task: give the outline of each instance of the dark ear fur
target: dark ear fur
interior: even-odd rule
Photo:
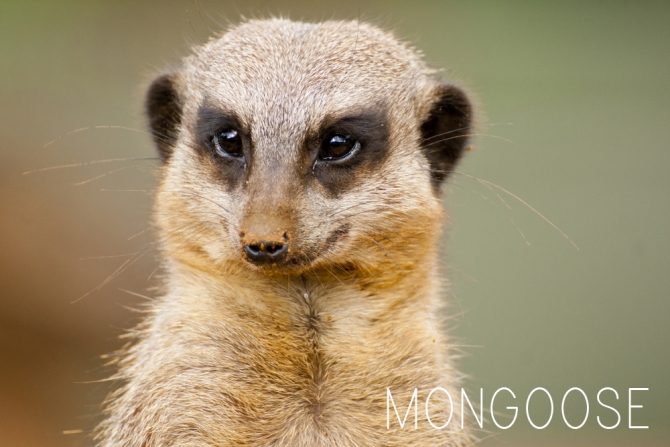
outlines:
[[[182,117],[182,104],[176,86],[176,84],[171,74],[164,74],[155,79],[149,87],[145,101],[145,110],[149,121],[149,125],[154,141],[156,144],[161,157],[165,161],[169,158],[172,153],[177,140]]]
[[[433,187],[438,191],[442,183],[451,172],[457,163],[467,145],[472,124],[472,107],[470,101],[462,90],[449,84],[441,84],[437,91],[437,97],[427,118],[421,127],[422,140],[421,145],[425,155],[430,164]]]

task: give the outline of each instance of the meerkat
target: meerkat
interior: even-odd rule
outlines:
[[[104,421],[97,431],[98,446],[469,446],[471,434],[453,421],[447,429],[435,429],[423,418],[400,427],[393,411],[387,428],[388,390],[392,391],[400,413],[405,413],[412,390],[455,389],[460,380],[446,334],[440,329],[444,286],[439,265],[439,244],[444,213],[440,200],[441,187],[466,148],[472,122],[472,104],[462,89],[437,77],[418,51],[375,26],[357,21],[331,21],[315,24],[275,19],[245,21],[196,48],[179,66],[158,76],[149,87],[145,102],[149,125],[164,163],[155,201],[154,216],[162,249],[164,276],[163,293],[151,303],[146,319],[131,333],[136,339],[119,358],[117,378],[124,384],[109,397]]]

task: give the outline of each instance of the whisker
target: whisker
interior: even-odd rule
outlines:
[[[514,194],[502,187],[494,183],[478,178],[474,176],[454,171],[454,173],[465,177],[473,179],[483,184],[492,186],[502,191],[512,197],[518,201],[523,204],[541,218],[555,229],[565,238],[578,250],[580,250],[579,248],[572,239],[550,220],[537,210],[525,201],[518,196]]]
[[[23,175],[54,170],[62,169],[85,166],[103,163],[118,162],[128,161],[133,160],[161,160],[157,157],[129,157],[127,158],[120,158],[112,159],[96,160],[87,162],[77,163],[55,166],[47,167],[23,172]]]
[[[138,233],[135,234],[131,236],[127,239],[128,241],[134,239],[134,238],[139,236],[147,231],[151,229],[151,226],[148,227]]]
[[[474,190],[465,187],[456,183],[449,182],[449,185],[458,186],[469,191],[474,193],[478,195],[490,203],[497,208],[499,208],[497,204],[489,199],[488,197]],[[527,245],[531,245],[520,228],[512,218],[508,216],[508,218],[515,227],[520,234],[522,238]],[[494,190],[488,185],[484,185],[495,194],[506,207],[511,210],[512,209],[504,199]]]
[[[210,202],[225,212],[230,216],[234,216],[234,214],[229,210],[222,205],[211,199],[203,195],[192,190],[161,190],[161,192],[173,194],[177,196],[193,197],[202,199]],[[195,209],[189,208],[189,212],[196,213],[199,211]],[[222,219],[229,221],[225,217],[215,214]],[[153,215],[158,215],[157,213]]]
[[[356,213],[345,216],[335,220],[331,221],[333,224],[362,214],[373,212],[379,212],[385,210],[382,208],[376,208],[374,209],[364,210]]]
[[[124,126],[110,125],[98,125],[96,126],[89,126],[81,128],[76,129],[66,133],[43,145],[43,148],[46,148],[63,138],[74,134],[89,130],[102,129],[117,129],[126,130],[147,135],[154,136],[149,132],[142,130]]]
[[[218,218],[217,222],[228,222],[225,216],[214,212],[207,211],[189,210],[189,214],[190,213],[197,216],[206,217],[210,217],[212,216]],[[157,217],[164,217],[183,216],[183,213],[177,212],[164,212],[160,213],[153,213],[152,216]],[[208,223],[214,223],[216,222],[210,221]]]
[[[432,142],[424,146],[424,148],[447,141],[454,139],[461,138],[465,138],[473,136],[484,136],[488,137],[502,140],[512,144],[516,144],[515,142],[506,138],[500,136],[488,134],[476,133],[471,133],[469,134],[459,135]]]
[[[451,182],[446,182],[451,186],[455,186],[464,189],[473,193],[479,196],[483,199],[487,201],[497,208],[499,208],[498,205],[486,196],[470,188],[468,188],[464,186],[457,183]]]
[[[450,290],[451,293],[454,297],[459,305],[460,311],[460,318],[462,319],[464,316],[464,312],[462,304],[460,300],[457,295],[452,291],[454,290]]]
[[[71,186],[81,186],[99,179],[116,172],[129,169],[146,167],[155,168],[155,166],[149,165],[143,164],[145,165],[137,165],[127,166],[111,170],[105,173],[101,174],[97,176],[81,182],[75,183]]]
[[[185,191],[186,193],[196,197],[198,197],[204,200],[206,200],[217,206],[230,215],[232,215],[231,211],[230,211],[224,207],[219,203],[203,195],[191,190],[187,191]],[[181,191],[178,191],[174,193],[178,195],[182,195],[185,193]]]
[[[181,229],[187,228],[194,223],[189,223],[169,234],[164,236],[160,239],[150,243],[142,249],[137,252],[131,257],[125,261],[110,275],[98,285],[75,300],[70,303],[74,304],[94,292],[99,290],[122,273],[129,267],[139,260],[147,253],[156,248],[159,244],[164,243]]]
[[[202,237],[210,235],[215,230],[212,228],[208,228],[201,232],[197,239],[192,239],[192,236],[197,235],[200,229],[201,228],[196,228],[195,231],[190,232],[189,234],[185,236],[185,240],[174,248],[166,257],[169,258],[179,249],[181,249],[185,244],[189,243],[193,243],[199,241]],[[148,282],[151,278],[160,267],[160,265],[153,270],[147,279]]]
[[[453,265],[449,264],[448,268],[455,271],[469,279],[474,282],[478,282],[479,281],[475,278],[465,273],[459,269],[455,268]]]
[[[373,203],[378,203],[378,201],[374,200],[368,200],[370,201],[361,202],[344,208],[338,209],[327,216],[327,218],[330,218],[345,211],[356,207],[365,205]]]
[[[103,192],[150,192],[154,192],[157,190],[153,189],[149,190],[143,189],[111,189],[101,188],[100,191]]]
[[[510,210],[512,209],[510,205],[500,196],[497,191],[492,188],[491,186],[484,184],[484,186],[494,193],[503,204]]]
[[[325,290],[326,288],[322,281],[321,281],[320,277],[318,273],[317,273],[314,275],[321,286],[323,290],[324,289]],[[332,263],[329,258],[325,257],[328,255],[321,255],[330,262]]]
[[[150,129],[149,131],[121,126],[115,126],[91,126],[83,128],[77,129],[62,135],[43,146],[45,148],[59,140],[74,133],[77,133],[88,130],[105,129],[117,129],[128,130],[133,132],[140,133],[150,136],[155,140],[162,142],[167,142],[169,143],[173,141],[170,136],[159,131]]]
[[[146,248],[141,251],[140,254],[137,254],[127,260],[110,275],[97,286],[84,294],[75,300],[70,303],[74,304],[89,295],[93,292],[99,290],[115,278],[121,273],[129,266],[133,264],[145,254],[152,250],[155,247],[156,243],[152,243]]]
[[[430,137],[421,139],[420,142],[422,143],[435,138],[442,136],[460,131],[467,130],[468,130],[473,126],[469,126],[467,127],[463,127],[455,129],[445,132],[434,135]],[[503,125],[513,125],[513,123],[489,123],[482,125],[487,127]]]
[[[343,281],[332,271],[329,269],[324,265],[323,264],[323,268],[329,273],[338,281],[343,285],[345,285]],[[323,254],[322,257],[332,265],[334,265],[334,264],[327,255]],[[308,259],[308,258],[305,254],[305,258]]]
[[[430,137],[421,139],[420,142],[421,143],[428,141],[435,138],[449,134],[455,133],[456,132],[470,129],[470,126],[466,127],[463,127],[455,129],[445,132],[434,135]]]
[[[129,254],[108,255],[94,256],[92,256],[79,258],[80,261],[84,260],[101,259],[109,259],[113,258],[128,257],[133,256],[137,253],[131,253]]]
[[[526,244],[530,246],[531,245],[529,241],[527,239],[525,235],[518,225],[516,223],[510,216],[509,218],[510,222],[514,225],[525,242]]]
[[[205,222],[210,224],[221,223],[229,223],[227,217],[216,212],[203,210],[191,209],[188,212],[191,214],[205,218],[209,217],[213,217],[217,218],[216,222],[205,219]],[[179,212],[163,212],[159,213],[155,212],[151,215],[154,217],[171,217],[176,216],[183,217],[183,213]]]
[[[173,255],[176,251],[182,247],[187,243],[193,243],[199,241],[203,236],[211,234],[213,230],[212,228],[207,229],[201,233],[199,237],[195,241],[188,238],[198,232],[199,228],[196,228],[196,231],[191,232],[185,236],[185,240],[180,244],[175,247],[166,257],[168,258]],[[151,279],[161,266],[161,264],[158,264],[155,269],[151,272],[147,278],[147,281],[151,280]]]
[[[155,298],[154,298],[128,290],[127,289],[119,288],[119,290],[134,296],[142,298],[153,302],[156,301]]]
[[[328,253],[322,253],[321,256],[324,259],[328,261],[333,268],[337,269],[343,274],[349,277],[353,276],[351,272],[344,269],[341,265],[337,263],[332,261]]]

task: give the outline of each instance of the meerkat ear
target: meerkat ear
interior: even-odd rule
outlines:
[[[429,162],[431,170],[431,178],[434,188],[439,191],[441,184],[453,170],[467,146],[472,124],[472,106],[466,95],[461,89],[443,82],[436,91],[436,98],[426,120],[421,125],[422,140],[421,145],[425,155]]]
[[[152,136],[160,155],[165,163],[172,153],[177,140],[182,118],[182,103],[177,90],[177,86],[174,74],[165,74],[156,78],[151,84],[148,90],[145,101],[145,111],[147,115]]]

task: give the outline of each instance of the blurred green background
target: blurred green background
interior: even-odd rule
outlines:
[[[482,115],[480,135],[458,171],[502,186],[535,207],[572,238],[579,250],[527,207],[500,190],[463,175],[454,175],[444,199],[451,215],[445,253],[454,292],[448,295],[453,333],[466,353],[459,366],[469,375],[468,390],[484,389],[487,402],[497,387],[514,389],[521,410],[528,392],[539,385],[550,390],[557,407],[550,427],[539,432],[529,425],[522,409],[513,428],[499,431],[489,420],[484,445],[667,445],[670,438],[670,310],[669,237],[670,207],[670,2],[547,2],[253,1],[219,2],[197,0],[137,2],[83,1],[36,2],[3,0],[0,4],[0,446],[90,446],[86,435],[99,419],[99,404],[113,384],[99,381],[110,373],[98,356],[121,346],[116,337],[139,316],[126,308],[142,301],[124,289],[142,294],[155,283],[156,255],[151,252],[100,290],[76,300],[109,276],[126,258],[113,256],[134,253],[153,240],[147,226],[151,202],[149,190],[156,186],[154,161],[108,162],[22,175],[24,171],[103,159],[154,156],[154,149],[145,133],[105,128],[68,133],[89,126],[123,126],[143,130],[141,107],[143,89],[154,73],[178,61],[189,47],[242,16],[282,15],[305,20],[360,17],[392,29],[421,48],[433,66],[445,68],[444,76],[459,80],[477,95]],[[569,430],[561,420],[559,404],[564,392],[577,385],[590,397],[591,413],[583,430]],[[611,386],[619,392],[620,427],[611,431],[600,428],[594,418],[611,416],[594,400],[598,389]],[[651,426],[648,430],[628,430],[627,388],[650,388],[635,395],[634,424]],[[574,425],[584,413],[576,397],[567,408]],[[546,412],[539,397],[532,413],[539,424]]]

